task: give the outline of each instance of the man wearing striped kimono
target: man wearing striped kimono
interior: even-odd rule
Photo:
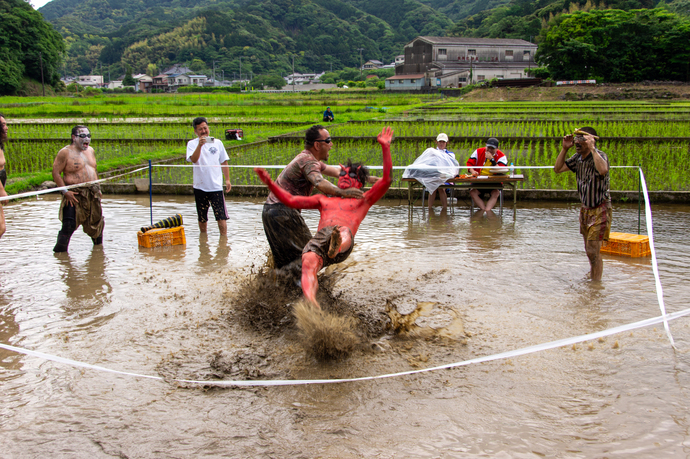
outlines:
[[[602,241],[609,239],[612,211],[609,189],[609,161],[607,155],[596,148],[596,142],[599,138],[595,130],[590,127],[584,127],[576,130],[574,135],[569,134],[563,137],[561,150],[556,160],[554,168],[556,173],[571,171],[576,174],[578,192],[582,205],[580,212],[580,232],[583,236],[587,255],[591,266],[590,276],[592,281],[600,281],[603,269],[603,262],[600,252]],[[577,152],[566,160],[566,153],[574,144]]]

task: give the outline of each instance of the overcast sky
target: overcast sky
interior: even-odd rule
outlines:
[[[37,9],[43,6],[49,2],[51,0],[30,0],[30,4],[36,9]]]

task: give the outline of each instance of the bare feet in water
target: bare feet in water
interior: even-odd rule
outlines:
[[[340,230],[340,226],[336,226],[331,234],[330,243],[328,253],[328,258],[335,258],[339,251],[342,241]]]

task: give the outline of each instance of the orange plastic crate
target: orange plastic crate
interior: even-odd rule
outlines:
[[[150,230],[145,233],[138,231],[137,235],[139,245],[148,248],[168,246],[179,245],[186,245],[186,240],[183,226],[177,226],[179,227],[170,228],[156,229]]]
[[[611,232],[608,241],[603,241],[601,249],[602,253],[632,257],[642,257],[651,255],[648,236],[637,235],[624,233]]]

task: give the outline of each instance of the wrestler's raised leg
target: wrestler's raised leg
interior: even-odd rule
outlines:
[[[317,274],[323,265],[323,259],[314,252],[307,252],[302,255],[302,278],[301,282],[302,286],[302,290],[305,297],[316,309],[321,309],[316,299],[316,294],[318,290],[318,283]]]
[[[339,230],[341,242],[339,248],[339,253],[345,252],[351,248],[352,242],[352,234],[350,229],[346,227],[339,227]]]
[[[66,252],[72,235],[77,228],[76,219],[76,210],[74,206],[70,205],[66,205],[63,209],[63,214],[62,227],[58,234],[57,242],[54,248],[54,252]]]

